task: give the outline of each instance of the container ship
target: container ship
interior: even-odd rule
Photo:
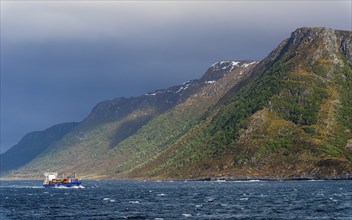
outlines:
[[[76,173],[74,173],[74,178],[69,178],[71,177],[64,178],[64,174],[62,179],[58,177],[58,173],[56,172],[46,172],[44,173],[45,179],[43,185],[43,187],[48,188],[83,188],[85,187],[81,186],[82,181],[76,177]]]

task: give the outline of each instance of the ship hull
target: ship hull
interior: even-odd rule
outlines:
[[[43,187],[48,188],[72,188],[70,187],[75,188],[79,188],[81,184],[80,180],[79,182],[69,183],[57,183],[43,184]]]

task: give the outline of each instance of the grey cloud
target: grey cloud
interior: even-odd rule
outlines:
[[[200,77],[210,64],[220,60],[239,59],[262,59],[297,27],[304,26],[327,26],[337,29],[351,29],[351,1],[330,2],[326,1],[297,2],[257,1],[219,1],[197,2],[175,1],[167,2],[115,1],[91,2],[45,1],[1,1],[1,150],[6,149],[17,142],[24,134],[33,130],[42,130],[54,124],[69,121],[78,121],[84,118],[96,103],[103,100],[121,96],[136,96],[155,89],[164,88],[191,79]]]
[[[175,29],[181,30],[185,27],[212,29],[216,30],[217,26],[240,27],[263,27],[271,30],[280,27],[294,28],[299,23],[307,25],[336,26],[338,20],[341,27],[334,28],[343,28],[349,16],[351,2],[347,1],[287,1],[283,2],[271,1],[251,1],[246,3],[233,1],[199,2],[172,1],[168,2],[91,2],[45,2],[2,2],[3,24],[4,36],[17,40],[37,40],[41,41],[53,38],[82,38],[98,39],[104,36],[112,36],[119,39],[130,39],[137,36]]]

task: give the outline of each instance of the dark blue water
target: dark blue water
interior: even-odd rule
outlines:
[[[85,189],[46,189],[41,187],[41,181],[1,181],[1,210],[0,219],[7,219],[124,219],[184,219],[188,218],[201,219],[270,219],[274,218],[297,219],[352,219],[352,181],[292,181],[212,182],[155,182],[149,181],[145,182],[139,181],[84,181]]]

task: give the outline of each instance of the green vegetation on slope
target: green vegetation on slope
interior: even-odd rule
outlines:
[[[156,95],[146,95],[141,98],[119,99],[103,102],[97,105],[87,119],[80,123],[77,129],[52,146],[24,167],[12,173],[13,176],[26,178],[26,174],[41,176],[44,170],[56,170],[67,173],[78,172],[84,178],[109,177],[125,177],[135,170],[141,167],[147,162],[154,159],[158,154],[186,133],[196,124],[205,111],[216,103],[232,86],[248,76],[251,69],[256,65],[252,62],[242,67],[243,61],[232,72],[228,72],[232,68],[230,61],[224,66],[229,69],[226,73],[223,66],[215,66],[210,68],[206,74],[208,76],[207,80],[199,80],[180,87],[171,88],[174,92],[164,90]],[[170,105],[170,99],[176,96],[180,98],[180,102],[172,109],[162,114],[160,109],[165,109],[164,105]],[[211,81],[212,77],[217,77],[215,81]],[[181,94],[175,91],[185,91]]]
[[[216,104],[219,99],[234,85],[238,83],[247,76],[252,67],[248,67],[237,69],[215,82],[204,87],[174,108],[154,119],[144,126],[134,135],[120,143],[104,157],[104,161],[111,161],[102,168],[108,176],[114,173],[118,176],[129,177],[137,175],[148,175],[146,172],[140,173],[140,169],[147,169],[146,164],[156,159],[159,154],[165,150],[182,136],[199,123],[201,116],[211,107]]]
[[[241,66],[228,73],[216,72],[220,78],[210,82],[208,78],[213,72],[206,74],[206,80],[197,81],[195,90],[188,90],[191,84],[174,87],[173,95],[184,89],[188,95],[181,97],[175,105],[161,112],[154,108],[169,102],[168,96],[153,101],[159,105],[145,105],[144,99],[131,101],[122,100],[126,108],[123,115],[117,114],[120,105],[113,101],[101,103],[91,116],[94,126],[71,133],[51,147],[18,172],[20,173],[41,171],[46,168],[57,168],[61,171],[76,171],[89,178],[105,177],[110,178],[190,178],[234,176],[239,177],[257,176],[265,177],[352,177],[352,40],[350,32],[337,31],[327,28],[301,28],[292,33],[291,38],[285,40],[265,59],[256,65],[254,69]],[[168,95],[166,91],[149,95],[163,94]],[[216,70],[220,70],[224,67],[220,66]]]
[[[336,51],[325,51],[326,45],[320,35],[310,44],[305,41],[297,46],[288,45],[277,61],[258,78],[251,82],[216,110],[209,113],[207,119],[172,145],[168,151],[161,155],[149,166],[151,175],[163,178],[173,177],[186,178],[192,178],[210,175],[247,175],[290,176],[313,175],[321,176],[342,175],[352,172],[350,160],[352,155],[351,147],[346,147],[348,140],[352,140],[351,127],[351,74],[352,70],[347,61],[339,51],[334,58],[330,58]],[[340,57],[337,64],[335,57]]]

